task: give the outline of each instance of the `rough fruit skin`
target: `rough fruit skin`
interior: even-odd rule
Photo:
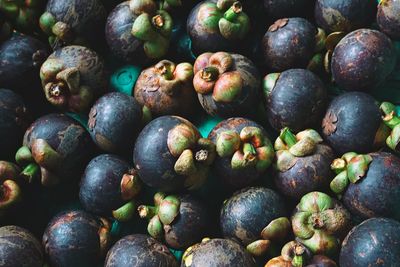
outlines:
[[[384,1],[380,1],[380,4],[378,5],[377,20],[378,25],[381,31],[386,34],[390,37],[395,40],[400,40],[400,30],[399,32],[400,24],[400,2],[395,0],[386,0]]]
[[[314,127],[321,119],[327,103],[327,92],[321,80],[314,74],[310,71],[302,69],[291,69],[281,73],[272,91],[267,93],[266,98],[266,106],[268,119],[273,128],[278,131],[285,127],[288,127],[295,132]]]
[[[382,217],[393,218],[399,221],[400,217],[400,209],[397,204],[400,200],[400,159],[396,156],[392,154],[384,152],[378,152],[376,153],[371,153],[372,159],[373,159],[369,166],[367,174],[356,183],[350,183],[343,195],[342,201],[348,210],[355,215],[359,216],[363,219],[367,219],[373,217]]]
[[[99,148],[110,153],[126,154],[127,152],[132,153],[135,138],[142,126],[142,109],[139,103],[132,97],[122,93],[116,92],[111,93],[107,94],[98,99],[89,112],[89,120],[88,125],[90,134],[92,139]]]
[[[397,266],[400,261],[400,223],[394,220],[386,218],[372,218],[365,221],[351,230],[343,242],[340,254],[339,265],[342,267],[353,267],[376,266]]]
[[[278,194],[271,189],[260,187],[251,187],[237,192],[225,202],[221,210],[220,219],[220,225],[224,238],[234,239],[240,242],[245,246],[259,239],[260,239],[261,232],[272,220],[286,216],[286,209],[284,203],[284,199]]]
[[[0,228],[0,267],[19,267],[23,266],[36,267],[43,267],[43,253],[41,245],[39,241],[27,230],[18,226],[4,226]]]
[[[126,236],[118,241],[108,252],[105,262],[105,267],[126,267],[130,266],[139,267],[151,267],[156,266],[171,267],[175,267],[179,266],[176,260],[167,247],[158,241],[148,236],[140,234],[135,234],[133,235]]]
[[[347,152],[366,153],[370,152],[375,148],[374,143],[376,134],[381,123],[381,116],[378,104],[376,102],[370,95],[360,92],[349,92],[341,95],[333,99],[328,108],[322,123],[322,126],[324,138],[339,155],[342,155]]]
[[[317,32],[316,26],[314,26],[304,18],[290,18],[288,19],[281,19],[275,22],[268,30],[265,34],[262,40],[262,44],[265,64],[271,71],[282,71],[293,68],[306,68],[309,62],[314,55],[315,52],[316,42],[315,36]]]
[[[378,31],[369,29],[361,29],[352,32],[345,36],[338,44],[335,48],[332,56],[331,67],[332,76],[336,83],[342,88],[348,90],[368,90],[373,89],[383,82],[394,69],[396,62],[396,53],[392,42],[386,35]]]
[[[255,267],[256,265],[254,260],[248,252],[241,246],[237,243],[231,240],[227,239],[211,239],[198,244],[194,245],[190,251],[187,250],[181,263],[181,267],[203,267],[207,266],[230,267]]]
[[[369,26],[373,22],[376,12],[376,2],[367,0],[317,0],[315,6],[314,15],[318,26],[329,32],[336,32],[338,31],[349,32],[360,28]]]

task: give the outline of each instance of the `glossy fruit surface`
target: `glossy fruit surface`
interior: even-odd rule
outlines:
[[[267,16],[270,20],[274,21],[278,19],[284,18],[295,17],[304,17],[309,16],[315,3],[315,0],[264,0],[263,3],[267,13]]]

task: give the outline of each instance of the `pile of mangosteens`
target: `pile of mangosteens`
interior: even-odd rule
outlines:
[[[400,0],[33,0],[0,0],[0,267],[307,267],[335,267],[400,266]]]

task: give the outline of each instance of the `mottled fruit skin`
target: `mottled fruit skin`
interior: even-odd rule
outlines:
[[[0,87],[23,91],[34,91],[37,95],[41,91],[36,89],[40,87],[39,71],[42,64],[48,56],[48,47],[40,41],[30,36],[15,34],[9,39],[0,45]]]
[[[286,210],[283,198],[271,189],[260,187],[251,187],[237,192],[225,202],[221,210],[220,219],[220,225],[224,237],[237,240],[245,246],[259,239],[262,231],[272,220],[286,216]]]
[[[148,236],[140,234],[135,234],[126,236],[118,241],[108,252],[104,267],[151,267],[156,266],[171,267],[175,267],[179,266],[175,258],[168,249],[167,247],[158,241]]]
[[[44,139],[52,148],[63,156],[63,161],[57,169],[50,170],[66,182],[76,181],[83,172],[86,165],[89,161],[94,151],[94,147],[89,134],[77,121],[63,114],[49,114],[38,119],[29,127],[25,133],[23,141],[23,145],[31,149],[32,142],[37,139]]]
[[[270,20],[274,21],[281,18],[298,17],[308,17],[310,12],[314,6],[315,0],[264,0],[263,2],[267,15]]]
[[[273,128],[278,131],[286,127],[296,132],[309,128],[314,128],[320,121],[326,108],[327,100],[327,91],[321,80],[314,74],[310,71],[302,69],[291,69],[281,73],[274,87],[271,92],[266,92],[266,106],[268,119]]]
[[[29,116],[25,105],[22,97],[10,90],[6,89],[0,89],[0,158],[4,160],[10,160],[14,158],[15,153],[22,143],[22,138],[24,133],[26,129],[29,125]]]
[[[332,76],[336,83],[342,88],[348,90],[368,90],[373,89],[383,82],[394,69],[396,62],[396,53],[392,42],[386,35],[376,30],[365,29],[361,29],[350,33],[343,38],[335,48],[332,56],[331,67]]]
[[[340,254],[339,265],[342,267],[353,267],[376,266],[398,266],[400,259],[400,222],[386,218],[373,218],[365,221],[351,230],[343,242]]]
[[[329,32],[338,32],[336,31],[349,32],[361,28],[369,26],[374,20],[376,12],[376,2],[368,0],[317,0],[315,6],[314,15],[318,26]]]
[[[295,163],[289,170],[282,172],[276,169],[274,177],[276,185],[279,191],[285,195],[297,200],[307,193],[314,191],[319,191],[328,189],[330,181],[334,178],[334,174],[330,167],[330,165],[335,158],[335,153],[328,145],[322,144],[318,144],[314,153],[310,155],[302,157],[295,157]]]
[[[58,267],[83,266],[81,267],[94,266],[99,263],[103,255],[101,249],[99,231],[103,224],[101,220],[83,211],[71,211],[69,212],[64,212],[55,216],[48,225],[43,236],[43,245],[48,259],[51,266]]]
[[[126,62],[138,64],[148,63],[149,61],[146,56],[143,47],[143,42],[135,37],[131,34],[131,30],[134,22],[138,16],[131,11],[129,7],[129,1],[125,1],[114,8],[109,15],[107,19],[105,32],[106,36],[107,43],[112,53],[116,56],[122,60]]]
[[[81,178],[79,196],[80,202],[86,211],[103,216],[112,216],[111,212],[121,207],[126,201],[122,200],[121,189],[121,180],[124,174],[128,173],[128,172],[131,167],[128,162],[117,156],[110,154],[102,154],[91,160],[86,168],[84,173]]]
[[[392,154],[384,152],[379,152],[375,153],[371,153],[372,159],[367,172],[366,175],[354,184],[350,183],[343,195],[342,201],[348,210],[352,213],[364,219],[375,217],[386,217],[400,220],[400,209],[398,205],[400,201],[400,159],[396,156]]]
[[[255,267],[256,263],[250,254],[241,246],[237,243],[231,240],[227,239],[219,239],[215,238],[217,239],[206,240],[201,243],[194,245],[190,251],[187,250],[181,263],[181,267],[209,267],[213,266],[224,267]]]
[[[304,18],[285,18],[277,21],[269,27],[262,40],[262,47],[264,58],[264,63],[270,70],[278,72],[293,68],[306,68],[311,59],[314,55],[316,47],[316,38],[317,28]]]
[[[41,245],[39,241],[27,230],[18,226],[4,226],[0,228],[0,267],[19,267],[23,266],[32,267],[43,267],[43,253]]]
[[[386,0],[384,1],[380,1],[380,4],[378,6],[378,10],[376,20],[381,31],[386,34],[391,38],[395,40],[400,40],[400,2],[396,0]]]
[[[339,155],[342,155],[347,152],[366,153],[373,151],[376,146],[381,144],[375,144],[375,139],[378,130],[381,124],[381,116],[379,108],[376,101],[370,95],[360,92],[349,92],[341,95],[333,99],[329,106],[322,122],[322,126],[324,138]]]
[[[90,110],[88,126],[92,139],[99,148],[107,152],[114,153],[120,153],[124,154],[132,152],[135,138],[142,126],[142,108],[138,102],[131,96],[117,92],[113,92],[100,97]]]

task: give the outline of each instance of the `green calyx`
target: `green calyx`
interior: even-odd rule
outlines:
[[[276,140],[274,146],[276,151],[277,159],[277,169],[283,172],[288,170],[294,165],[296,161],[296,157],[303,157],[308,156],[313,154],[318,144],[322,143],[323,141],[322,137],[318,133],[318,132],[312,129],[309,129],[302,131],[295,135],[287,128],[282,129],[280,135]]]
[[[387,102],[383,102],[380,107],[380,111],[381,109],[383,123],[387,126],[392,130],[389,136],[387,137],[386,142],[387,146],[392,149],[396,151],[398,146],[400,142],[400,118],[396,112],[396,106],[391,103]]]
[[[331,255],[335,253],[339,247],[339,241],[336,236],[340,234],[348,227],[350,220],[350,216],[349,212],[340,206],[336,205],[332,198],[325,193],[317,192],[312,192],[305,195],[297,206],[297,211],[292,218],[292,227],[295,235],[312,253],[317,254]]]
[[[274,157],[274,153],[272,145],[267,137],[260,128],[249,126],[243,128],[240,133],[232,130],[224,131],[218,134],[216,142],[216,150],[219,157],[231,157],[231,165],[232,169],[242,169],[252,167],[260,172],[264,172],[270,165]]]
[[[331,165],[331,169],[335,171],[337,175],[330,183],[330,187],[333,192],[339,195],[344,192],[350,182],[354,184],[358,182],[362,178],[366,175],[369,165],[373,160],[371,156],[367,154],[368,155],[357,154],[353,152],[349,152],[344,154],[341,158],[335,159]]]
[[[158,74],[161,78],[160,79],[160,90],[169,95],[173,95],[179,93],[183,85],[193,80],[193,66],[189,63],[181,63],[176,65],[172,62],[168,60],[162,60],[154,66],[154,72]]]
[[[260,235],[261,238],[251,243],[246,246],[247,251],[255,256],[261,256],[265,254],[273,243],[282,241],[287,235],[290,231],[290,221],[285,217],[281,217],[271,221],[261,232]]]
[[[281,73],[271,73],[267,75],[266,75],[263,80],[263,88],[264,96],[267,97],[270,95],[274,88],[279,78],[280,74]]]
[[[301,267],[306,266],[306,263],[308,259],[308,249],[302,244],[298,242],[294,241],[290,241],[284,245],[281,251],[281,256],[286,262],[290,262],[293,267]]]
[[[112,215],[117,221],[124,222],[128,221],[132,218],[135,213],[136,207],[135,201],[133,200],[131,200],[119,208],[115,210],[112,211]]]
[[[162,58],[167,53],[169,46],[170,40],[170,36],[172,32],[173,24],[172,18],[167,12],[162,10],[159,10],[154,13],[142,13],[136,18],[134,22],[131,30],[131,34],[138,39],[144,42],[144,50],[147,56],[152,59]]]
[[[61,21],[57,21],[54,15],[48,12],[45,12],[40,16],[39,21],[39,25],[41,29],[45,34],[49,36],[48,38],[50,45],[54,47],[58,45],[58,42],[69,43],[73,43],[75,38],[71,27],[67,24]]]
[[[32,0],[28,1],[14,0],[0,0],[0,13],[4,14],[17,30],[24,32],[30,32],[36,29],[37,25],[37,19],[39,16],[42,7],[46,2],[43,0]]]
[[[138,208],[139,217],[148,219],[149,223],[147,229],[149,234],[153,237],[157,239],[162,239],[164,231],[164,227],[172,224],[177,216],[179,215],[181,202],[177,196],[171,195],[167,196],[163,193],[157,193],[154,197],[154,206],[141,205]]]

